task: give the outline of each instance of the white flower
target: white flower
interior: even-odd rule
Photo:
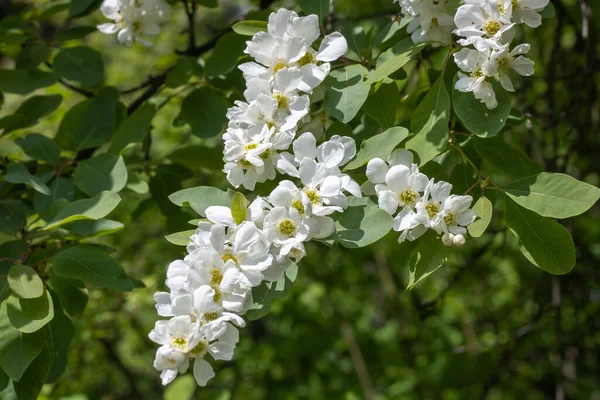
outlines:
[[[468,195],[463,196],[451,195],[443,201],[443,208],[439,215],[441,218],[439,222],[439,226],[442,232],[451,233],[455,235],[466,233],[466,227],[475,220],[476,214],[470,208],[472,201],[472,197]]]
[[[104,0],[100,8],[101,11],[105,17],[114,21],[113,23],[104,23],[97,26],[102,33],[109,34],[117,33],[117,38],[120,44],[132,45],[134,40],[150,47],[151,43],[144,39],[143,36],[154,36],[160,33],[160,24],[170,19],[171,9],[169,5],[162,0]]]
[[[312,15],[305,17],[299,17],[295,12],[284,9],[280,9],[277,13],[272,13],[269,18],[268,32],[258,32],[249,43],[245,52],[255,58],[258,63],[247,63],[240,65],[246,80],[254,78],[268,79],[279,71],[289,68],[299,68],[302,74],[302,79],[297,89],[309,93],[324,80],[330,70],[329,62],[333,61],[347,52],[347,44],[345,39],[338,31],[324,37],[318,52],[310,47],[320,35],[319,21],[317,15]]]
[[[303,242],[307,240],[309,233],[309,228],[306,224],[298,211],[294,208],[286,209],[288,208],[279,206],[272,209],[265,218],[263,225],[263,229],[266,235],[267,239],[279,248],[278,256],[287,256],[294,251],[295,258],[302,258],[305,253]]]
[[[512,70],[523,76],[531,76],[534,72],[533,66],[534,62],[530,59],[521,55],[529,53],[530,48],[530,44],[523,44],[516,46],[513,50],[509,52],[509,46],[507,43],[498,50],[493,51],[487,64],[485,74],[488,76],[492,76],[498,73],[499,80],[503,88],[508,91],[514,91],[513,85],[507,71]]]
[[[505,14],[501,13],[495,0],[470,0],[466,4],[459,7],[454,18],[454,21],[457,28],[454,32],[457,36],[472,37],[483,37],[500,43],[503,34],[511,29],[515,25],[510,22],[510,17]]]
[[[452,16],[448,15],[445,11],[445,2],[440,2],[434,5],[433,0],[423,0],[421,3],[421,13],[413,19],[407,26],[407,31],[410,35],[414,43],[431,42],[447,44],[451,44],[451,33],[455,26]]]
[[[549,0],[498,0],[498,7],[500,11],[509,15],[512,15],[512,21],[519,23],[524,23],[533,28],[540,26],[542,22],[542,18],[539,12],[543,10],[549,3]]]
[[[422,0],[394,0],[394,2],[398,2],[400,5],[401,9],[403,13],[413,17],[415,17],[419,15],[421,11],[421,6]]]
[[[423,196],[416,206],[416,214],[415,218],[418,223],[428,228],[433,228],[437,233],[442,233],[442,224],[444,205],[446,200],[450,195],[452,185],[444,181],[436,182],[431,178],[426,188]]]
[[[489,55],[472,49],[464,48],[454,54],[454,61],[461,70],[469,73],[469,75],[459,72],[459,78],[454,87],[461,92],[473,92],[474,96],[486,105],[487,109],[492,109],[496,108],[498,104],[492,84],[486,79],[488,78],[485,74],[489,60]]]

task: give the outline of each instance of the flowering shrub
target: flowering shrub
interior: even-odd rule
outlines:
[[[309,1],[299,2],[304,16],[284,8],[261,14],[267,21],[245,18],[203,45],[196,45],[195,18],[196,2],[182,2],[189,22],[186,47],[175,64],[136,87],[121,89],[104,84],[103,56],[88,47],[71,45],[67,34],[44,41],[35,38],[35,21],[61,11],[51,9],[0,22],[0,43],[13,52],[14,68],[0,70],[0,91],[21,96],[56,85],[84,97],[63,115],[57,133],[33,133],[28,130],[57,109],[64,98],[58,94],[36,94],[26,99],[13,114],[0,119],[3,136],[17,152],[3,152],[0,230],[6,235],[1,244],[0,368],[19,399],[36,398],[44,383],[54,383],[63,373],[76,318],[84,311],[87,286],[128,291],[145,286],[129,276],[98,238],[121,230],[124,224],[105,218],[119,205],[124,188],[156,205],[169,220],[188,219],[196,228],[167,236],[169,242],[187,247],[184,257],[170,263],[166,271],[166,290],[153,295],[160,318],[148,337],[159,346],[154,362],[164,386],[191,368],[197,384],[204,387],[215,375],[211,360],[231,360],[240,338],[239,329],[268,313],[272,301],[286,294],[300,270],[310,242],[353,249],[370,245],[394,231],[399,244],[416,241],[410,255],[408,291],[444,265],[452,251],[483,235],[498,207],[527,261],[552,275],[567,273],[576,265],[572,235],[557,221],[584,213],[600,198],[600,189],[562,173],[544,172],[538,163],[497,137],[511,116],[512,71],[526,77],[535,74],[528,44],[511,45],[519,24],[538,27],[549,0],[467,0],[462,5],[430,0],[399,0],[402,18],[375,32],[370,46],[359,47],[355,31],[335,32],[334,5]],[[183,181],[193,173],[180,162],[186,152],[175,153],[168,162],[151,165],[152,121],[164,105],[187,90],[174,125],[186,126],[210,148],[202,154],[190,145],[191,157],[205,169],[219,169],[233,189],[221,190],[210,185],[183,189]],[[103,34],[115,34],[118,44],[151,46],[179,9],[163,0],[104,0],[99,8],[104,20],[96,26]],[[425,90],[413,88],[404,73],[412,59],[435,56]],[[70,18],[95,11],[95,1],[71,1]],[[411,108],[399,91],[400,85],[414,90]],[[159,102],[158,92],[166,87],[175,91]],[[409,112],[402,125],[398,123],[400,112]]]

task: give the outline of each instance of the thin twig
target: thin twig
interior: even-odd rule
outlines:
[[[368,400],[375,400],[377,396],[370,377],[361,351],[357,343],[353,333],[353,330],[349,323],[343,321],[340,327],[341,332],[345,342],[349,350],[353,365],[362,387],[365,393],[365,398]]]

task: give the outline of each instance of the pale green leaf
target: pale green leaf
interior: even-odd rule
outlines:
[[[365,83],[363,79],[367,72],[367,69],[361,65],[351,65],[332,71],[326,79],[325,86],[325,97],[324,104],[329,114],[340,121],[344,123],[350,122],[356,115],[368,97],[370,86]]]
[[[105,191],[92,198],[80,200],[76,201],[65,206],[42,230],[49,230],[73,221],[89,219],[96,220],[104,217],[110,213],[119,203],[121,199],[116,193]]]
[[[12,163],[8,165],[4,179],[8,182],[16,184],[25,184],[32,187],[36,191],[45,195],[49,195],[51,194],[50,190],[42,180],[35,176],[31,175],[25,166],[21,164],[16,163]]]
[[[54,305],[50,293],[45,290],[43,295],[37,298],[29,299],[10,296],[7,300],[7,311],[8,317],[12,324],[20,331],[24,333],[32,333],[37,331],[51,321],[54,316]]]
[[[10,288],[12,293],[19,298],[28,299],[38,298],[43,295],[44,291],[43,283],[36,271],[31,267],[24,265],[14,265],[10,270],[7,277]]]
[[[240,35],[248,36],[252,36],[259,32],[267,32],[267,22],[261,21],[246,20],[237,23],[232,26],[234,32]]]
[[[73,175],[75,185],[83,192],[90,196],[94,196],[103,191],[120,192],[125,186],[127,182],[128,173],[122,156],[118,156],[107,154],[103,154],[91,158],[78,163]]]
[[[448,247],[443,244],[442,240],[432,233],[429,233],[418,239],[418,244],[411,254],[409,261],[409,281],[407,287],[408,290],[412,290],[415,285],[435,272],[444,265],[450,252]]]
[[[233,199],[231,209],[233,218],[236,224],[241,224],[246,218],[247,211],[248,205],[248,201],[242,193],[236,192]]]
[[[414,44],[411,38],[407,38],[398,43],[386,52],[389,58],[374,70],[369,73],[366,83],[369,85],[382,80],[401,68],[407,63],[425,47],[427,43]]]
[[[596,187],[578,180],[566,174],[542,172],[538,174],[523,178],[505,185],[503,189],[510,198],[520,205],[543,216],[555,218],[567,218],[582,214],[592,207],[600,197],[600,189]]]
[[[407,129],[402,127],[393,127],[379,134],[369,138],[362,142],[360,149],[354,159],[345,167],[344,171],[356,169],[366,164],[373,158],[379,158],[386,160],[393,150],[407,137],[409,133]]]
[[[44,161],[55,165],[58,161],[60,153],[60,149],[52,139],[40,134],[32,134],[15,141],[23,150],[26,154],[34,159]]]
[[[225,192],[217,188],[200,186],[192,188],[180,190],[168,196],[169,200],[177,206],[189,206],[205,218],[205,209],[211,206],[225,206],[230,207],[232,203],[235,193],[229,190]]]
[[[356,207],[350,207],[339,217],[335,223],[336,232],[330,238],[347,248],[356,248],[368,246],[385,236],[392,228],[393,220],[391,215],[377,207],[367,206],[358,206]]]
[[[473,222],[467,227],[469,234],[473,237],[480,237],[485,231],[489,225],[491,221],[493,213],[493,206],[490,200],[483,196],[478,199],[478,200],[472,208],[475,213],[479,219]]]
[[[195,230],[185,230],[187,231],[183,231],[171,234],[165,236],[165,239],[171,243],[178,246],[187,246],[190,242],[190,238],[195,232]]]

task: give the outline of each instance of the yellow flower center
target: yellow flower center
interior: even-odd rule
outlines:
[[[438,19],[434,17],[434,18],[431,19],[431,24],[435,26],[438,26],[439,24],[439,23]]]
[[[255,149],[259,146],[258,145],[254,143],[251,143],[246,145],[245,144],[244,149],[247,151]]]
[[[215,292],[214,298],[213,298],[215,303],[219,303],[222,297],[222,294],[220,290],[219,285],[213,284],[211,286]]]
[[[220,258],[223,260],[224,264],[225,263],[230,260],[231,260],[236,264],[238,264],[239,260],[238,261],[237,257],[236,257],[229,253],[225,254]],[[222,276],[221,277],[222,279]]]
[[[292,203],[292,207],[298,211],[300,215],[304,215],[305,211],[305,209],[301,201],[299,200],[294,200]]]
[[[212,312],[214,313],[206,313],[204,316],[204,318],[208,321],[212,321],[217,319],[218,317],[218,313],[216,312]]]
[[[314,55],[312,53],[308,52],[299,60],[298,59],[297,65],[300,66],[300,67],[308,64],[312,64],[316,63],[316,59]]]
[[[201,341],[191,350],[191,353],[195,356],[197,356],[203,353],[206,349],[206,343],[205,343]]]
[[[213,268],[210,270],[211,278],[211,283],[216,285],[220,284],[223,278],[223,274],[222,273],[219,269],[215,268]]]
[[[284,62],[280,62],[273,66],[273,73],[277,73],[280,70],[284,68],[286,68],[286,64]]]
[[[187,340],[183,338],[175,338],[172,343],[174,347],[177,347],[182,350],[185,349],[185,348],[187,344]]]
[[[472,77],[476,79],[483,77],[483,73],[481,69],[479,68],[472,73]]]
[[[315,192],[316,191],[311,190],[304,191],[312,204],[319,204],[321,200],[320,196]]]
[[[291,219],[287,218],[280,222],[278,228],[280,232],[284,235],[290,236],[294,235],[295,231],[296,231],[296,227],[294,223]]]
[[[505,11],[504,6],[502,4],[498,3],[498,9],[500,13],[504,13]]]
[[[444,218],[444,222],[445,222],[447,226],[452,226],[456,224],[456,218],[454,213],[453,212],[449,212]]]
[[[400,193],[399,198],[401,203],[406,206],[411,205],[415,203],[417,198],[417,193],[413,190],[410,188],[406,189]]]
[[[278,108],[286,108],[288,105],[288,100],[287,96],[281,94],[277,94],[274,96],[277,101],[278,105]]]
[[[425,210],[427,214],[430,219],[433,218],[439,213],[440,209],[438,205],[434,203],[429,203],[425,206]]]
[[[518,0],[512,0],[512,7],[513,11],[520,7],[519,2]]]
[[[252,165],[249,161],[244,158],[245,159],[240,160],[239,163],[241,165],[244,167],[250,167]]]
[[[501,28],[501,24],[498,22],[489,20],[487,23],[483,28],[483,29],[489,37],[491,37],[497,34]]]
[[[262,153],[258,156],[263,160],[266,160],[270,158],[271,154],[271,150],[269,148]]]
[[[506,57],[501,59],[498,62],[498,66],[502,69],[507,69],[509,66],[509,62],[510,62],[509,58]]]

